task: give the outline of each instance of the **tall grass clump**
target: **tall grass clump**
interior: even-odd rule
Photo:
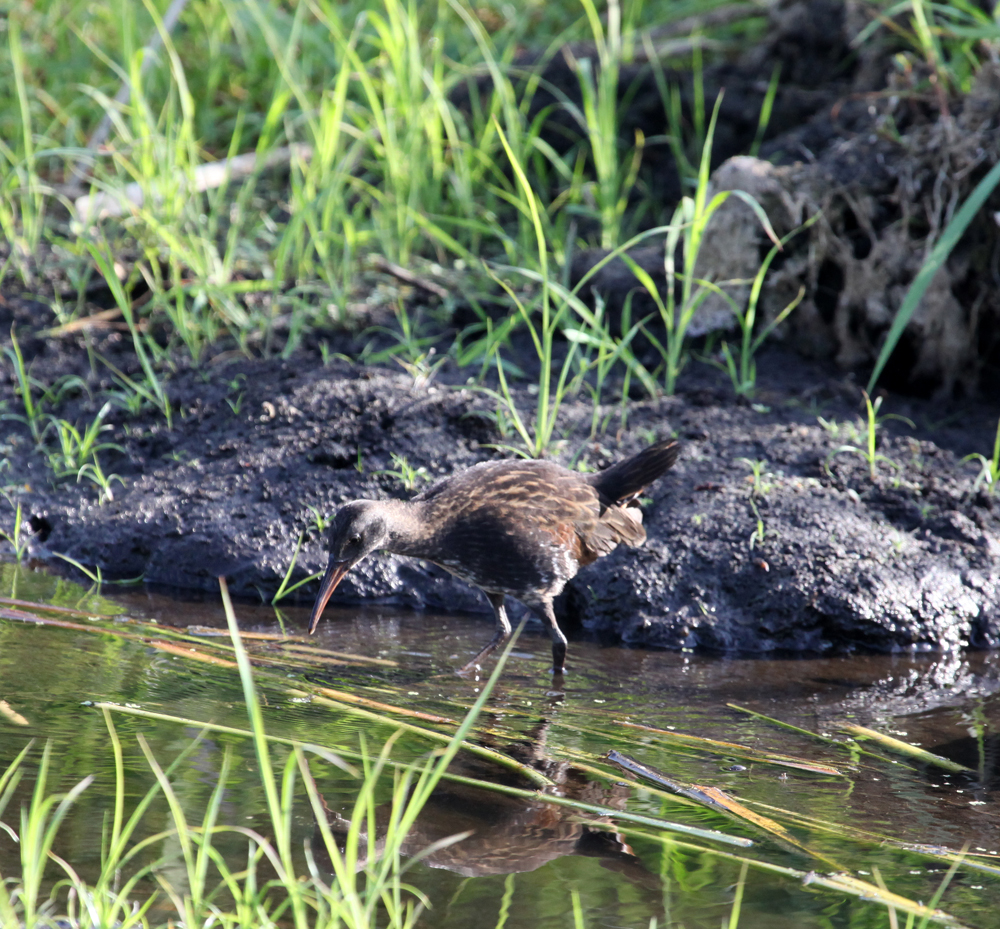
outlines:
[[[23,284],[31,287],[34,283],[34,256],[42,239],[44,229],[46,196],[54,193],[41,177],[38,152],[36,146],[36,129],[26,81],[26,64],[19,15],[12,15],[7,18],[7,41],[14,100],[4,99],[11,90],[0,91],[0,102],[11,104],[18,124],[0,139],[0,230],[7,242],[9,253],[0,269],[0,284],[4,280],[9,266],[13,264]]]
[[[283,96],[296,102],[302,115],[295,125],[284,119],[283,131],[304,143],[311,157],[292,163],[292,215],[275,248],[276,278],[301,280],[317,273],[342,299],[364,252],[374,250],[405,266],[418,254],[439,260],[474,260],[485,245],[510,257],[521,254],[533,231],[510,202],[518,187],[505,171],[498,125],[522,162],[529,160],[537,141],[528,131],[506,67],[515,47],[511,41],[500,51],[471,8],[457,0],[438,0],[433,18],[418,3],[388,0],[363,11],[352,22],[341,6],[321,1],[311,6],[315,21],[300,28],[319,30],[332,51],[334,77],[319,94],[312,85],[294,30],[277,31],[273,15],[257,2],[251,6],[257,25],[280,68]],[[456,60],[454,46],[464,49]]]
[[[264,330],[267,321],[250,317],[241,296],[259,286],[236,280],[237,265],[262,256],[253,249],[255,229],[244,207],[254,178],[247,180],[234,199],[224,187],[206,192],[198,174],[206,160],[197,138],[198,111],[183,61],[154,7],[146,6],[162,40],[166,73],[144,72],[145,49],[132,52],[118,72],[130,91],[128,104],[120,104],[95,87],[86,89],[110,120],[113,130],[105,156],[96,162],[90,196],[78,202],[83,251],[87,252],[103,239],[111,241],[113,254],[134,244],[140,252],[127,285],[143,284],[152,293],[146,313],[167,319],[172,334],[197,361],[206,347],[227,330],[244,348],[254,332]],[[102,211],[123,216],[116,228],[94,230],[89,224],[100,220]],[[236,152],[242,137],[242,119],[237,119],[230,145],[230,153]],[[115,285],[99,263],[100,271],[113,289]],[[157,84],[166,78],[166,90],[158,91]]]
[[[509,389],[501,357],[497,354],[496,367],[501,391],[498,396],[524,445],[528,457],[542,457],[551,442],[560,406],[566,392],[569,365],[564,362],[554,391],[552,384],[554,338],[567,309],[565,301],[557,308],[553,306],[548,267],[548,247],[545,237],[539,204],[521,163],[498,125],[498,131],[521,190],[521,198],[517,202],[519,210],[528,215],[535,231],[540,284],[537,300],[540,318],[536,322],[531,311],[505,281],[495,278],[512,299],[522,320],[527,327],[539,362],[538,388],[534,422],[529,424],[522,417]],[[499,342],[495,342],[494,351],[499,350]]]
[[[513,258],[528,229],[509,203],[512,186],[496,155],[501,149],[495,126],[500,124],[523,161],[529,138],[500,54],[476,17],[463,4],[441,0],[433,21],[419,5],[392,0],[358,12],[321,0],[288,10],[253,0],[239,11],[223,4],[244,57],[266,55],[272,64],[249,104],[232,115],[232,134],[223,153],[231,157],[248,144],[255,147],[256,168],[234,193],[228,183],[206,191],[206,156],[197,131],[204,123],[206,102],[192,93],[189,67],[151,5],[147,12],[162,38],[164,61],[159,69],[144,70],[146,50],[125,46],[117,71],[132,92],[123,104],[96,86],[86,91],[113,124],[106,157],[99,159],[79,231],[86,238],[103,205],[118,201],[111,212],[121,215],[121,231],[134,238],[143,253],[133,276],[152,290],[148,312],[164,315],[194,359],[225,330],[246,348],[250,339],[263,338],[268,346],[278,321],[292,332],[331,313],[340,318],[363,253],[374,250],[406,266],[417,255],[472,260],[487,240]],[[289,166],[288,221],[277,225],[255,205],[264,168],[283,162]],[[250,313],[241,297],[253,289],[269,294],[266,312]],[[459,28],[467,29],[465,60],[453,61],[449,54]],[[457,105],[454,93],[462,82],[469,84],[468,107]],[[105,51],[92,43],[93,53],[108,60]],[[512,236],[507,218],[520,227]]]
[[[606,33],[593,0],[581,0],[594,40],[597,53],[597,69],[587,57],[577,61],[577,70],[582,96],[583,117],[582,124],[588,141],[596,180],[590,187],[600,224],[600,246],[611,250],[619,245],[622,237],[622,226],[630,192],[636,182],[642,154],[642,136],[638,134],[632,158],[623,162],[619,148],[619,81],[623,55],[622,28],[622,11],[618,0],[610,0],[607,6],[607,26]]]
[[[612,334],[599,309],[596,313],[578,296],[582,287],[604,265],[644,238],[663,233],[663,228],[652,229],[617,247],[585,275],[572,290],[553,279],[542,204],[536,195],[528,174],[500,126],[497,130],[520,188],[519,196],[511,200],[530,222],[534,231],[537,269],[508,267],[500,269],[505,273],[519,275],[536,285],[531,300],[524,300],[510,283],[493,274],[494,281],[505,291],[517,312],[494,332],[488,329],[487,348],[495,359],[499,391],[485,390],[498,401],[496,419],[498,426],[505,424],[520,437],[523,447],[504,446],[510,451],[533,458],[543,457],[553,445],[560,408],[567,397],[576,395],[586,382],[591,386],[596,415],[601,388],[613,364],[623,362],[628,378],[638,371],[648,389],[655,392],[655,386],[629,347],[640,326],[626,327],[627,331],[617,336]],[[509,383],[502,355],[512,330],[519,324],[527,330],[539,365],[534,416],[531,420],[522,416]],[[560,360],[556,353],[557,336],[569,343]]]
[[[702,81],[695,80],[694,134],[703,141],[700,164],[689,166],[694,189],[680,204],[666,234],[666,287],[660,292],[637,273],[657,305],[657,326],[635,319],[617,334],[550,270],[556,261],[567,268],[577,245],[597,245],[618,255],[643,220],[643,204],[636,194],[645,139],[620,139],[624,66],[629,62],[642,5],[612,0],[604,11],[592,0],[508,19],[490,32],[483,24],[489,13],[462,0],[353,2],[314,0],[288,6],[269,0],[204,0],[186,7],[175,29],[152,0],[91,13],[80,0],[43,0],[30,23],[35,31],[46,15],[59,82],[40,67],[42,48],[26,50],[25,31],[11,26],[7,45],[14,72],[8,103],[20,116],[1,159],[0,229],[24,241],[9,260],[28,254],[44,231],[45,190],[39,183],[39,101],[67,142],[63,180],[84,179],[90,193],[75,200],[75,224],[60,229],[59,246],[75,263],[80,312],[90,275],[104,277],[132,335],[143,376],[112,370],[130,411],[152,403],[170,420],[164,372],[178,347],[198,363],[221,338],[231,338],[243,352],[292,353],[307,329],[331,319],[344,323],[366,255],[376,253],[405,266],[424,259],[479,268],[481,259],[514,267],[539,289],[532,296],[518,290],[505,321],[479,321],[478,359],[504,349],[517,326],[528,330],[541,364],[533,423],[506,416],[528,454],[539,455],[552,445],[560,400],[587,386],[596,404],[614,369],[655,391],[653,376],[636,362],[630,344],[644,330],[660,350],[662,388],[673,393],[685,356],[685,335],[698,306],[717,286],[692,274],[709,219],[730,193],[708,194],[709,156],[718,110],[706,119]],[[576,136],[562,151],[543,126],[551,111],[532,109],[544,75],[512,65],[537,16],[560,22],[541,65],[577,35],[589,39],[592,50],[573,59],[580,100],[545,85]],[[680,122],[679,96],[668,88],[663,99]],[[570,342],[557,369],[552,354],[564,337]],[[412,363],[429,350],[408,338]],[[100,146],[97,123],[110,127]]]
[[[695,274],[699,254],[712,217],[730,196],[737,196],[751,208],[768,236],[780,247],[778,240],[760,204],[748,193],[738,190],[723,190],[712,195],[709,181],[712,143],[721,102],[721,94],[713,110],[700,160],[696,186],[693,196],[683,196],[666,231],[664,264],[666,281],[663,295],[649,274],[626,255],[624,259],[656,305],[663,328],[663,337],[659,338],[646,327],[645,333],[660,355],[664,391],[670,396],[675,392],[677,380],[687,360],[685,345],[686,335],[698,309],[709,295],[724,293],[718,285]]]

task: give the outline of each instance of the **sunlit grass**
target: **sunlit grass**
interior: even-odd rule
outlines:
[[[508,323],[485,335],[486,358],[521,325],[539,326],[543,367],[536,456],[548,448],[553,425],[545,398],[572,383],[574,394],[592,381],[578,376],[550,388],[553,341],[581,326],[576,304],[547,315],[550,272],[582,243],[615,247],[634,231],[645,207],[633,198],[644,142],[623,149],[619,129],[619,71],[641,45],[638,30],[695,12],[697,5],[678,1],[655,12],[640,3],[613,3],[603,12],[588,1],[540,5],[512,19],[456,0],[440,0],[432,10],[411,2],[343,5],[314,0],[288,8],[260,0],[239,7],[220,0],[192,1],[173,31],[162,21],[163,4],[121,2],[115,16],[91,18],[82,4],[54,0],[13,17],[7,51],[16,81],[0,111],[15,144],[5,152],[8,197],[0,218],[12,247],[7,262],[30,282],[30,256],[47,234],[72,264],[77,291],[96,266],[130,326],[145,380],[121,385],[171,417],[163,381],[164,348],[136,330],[140,315],[163,322],[170,343],[200,362],[207,348],[227,336],[245,351],[271,351],[281,337],[288,353],[308,328],[345,318],[347,304],[364,256],[373,251],[406,265],[419,255],[444,263],[496,260],[539,276],[539,300],[512,306]],[[541,134],[542,119],[529,116],[540,78],[510,66],[528,36],[552,55],[573,37],[590,41],[594,55],[576,58],[582,104],[558,97],[580,137],[560,152]],[[585,339],[602,343],[602,382],[625,357],[628,337],[617,342],[588,326]],[[46,225],[58,192],[71,214],[71,224]],[[230,170],[210,163],[253,154],[251,167]],[[68,146],[39,153],[39,142],[56,135]],[[139,287],[149,291],[141,310],[131,308]],[[42,25],[53,30],[48,44],[36,40]],[[531,32],[540,21],[551,24],[546,35]],[[224,182],[207,181],[206,165]],[[74,315],[61,305],[60,322]]]
[[[224,334],[246,349],[273,345],[276,321],[295,337],[305,328],[342,316],[364,253],[374,250],[406,265],[417,254],[442,262],[488,257],[540,271],[534,220],[517,206],[524,198],[499,133],[528,177],[539,205],[546,252],[563,262],[579,243],[613,248],[633,233],[649,203],[632,198],[647,139],[622,140],[619,126],[620,70],[648,43],[649,27],[706,10],[705,4],[613,2],[600,11],[590,1],[529,4],[515,16],[492,6],[473,7],[459,0],[336,4],[315,0],[288,7],[261,0],[238,6],[222,0],[191,0],[173,32],[161,20],[166,4],[123,0],[96,14],[77,0],[49,0],[12,14],[3,54],[15,79],[0,95],[0,224],[10,245],[5,270],[30,284],[38,245],[54,232],[85,264],[95,228],[86,214],[67,238],[65,225],[51,226],[54,209],[88,173],[92,192],[119,202],[121,217],[101,223],[115,250],[140,251],[124,284],[127,295],[140,282],[153,292],[144,312],[167,319],[170,330],[195,360]],[[555,150],[528,116],[538,76],[526,78],[509,64],[527,40],[552,55],[570,39],[590,42],[591,53],[575,58],[581,103],[557,98],[580,137],[562,153]],[[973,43],[993,36],[996,24],[970,4],[946,9],[915,2],[888,8],[887,18],[911,9],[913,42],[936,71],[969,63]],[[692,126],[683,126],[677,94],[658,71],[669,138],[684,180],[701,187],[699,160],[712,141],[700,77],[703,53],[695,42]],[[206,191],[198,173],[207,163],[254,152],[258,167],[239,180]],[[695,245],[702,219],[697,192],[675,221],[690,230],[688,245]],[[683,350],[665,343],[665,389],[672,392]],[[748,4],[745,16],[725,28],[737,36],[759,19],[759,10]],[[306,282],[320,282],[322,291],[304,303],[293,296]],[[267,180],[276,158],[287,166],[287,184]],[[939,85],[964,86],[965,78],[941,75]],[[691,308],[687,284],[675,321]],[[99,147],[94,130],[104,122],[110,130]],[[256,289],[269,299],[250,302],[243,297]]]

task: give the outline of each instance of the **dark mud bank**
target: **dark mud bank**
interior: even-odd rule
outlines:
[[[560,423],[566,438],[555,456],[597,468],[658,438],[678,434],[685,448],[675,469],[653,487],[646,509],[647,543],[642,549],[620,549],[584,570],[570,584],[561,606],[563,626],[639,645],[751,652],[922,649],[995,646],[1000,640],[1000,499],[972,488],[977,470],[960,456],[991,448],[997,410],[968,408],[947,420],[948,409],[893,397],[883,409],[911,416],[918,428],[893,420],[882,425],[876,479],[859,455],[844,452],[824,465],[833,449],[862,439],[860,392],[848,381],[818,377],[815,367],[774,347],[763,354],[757,405],[738,404],[709,369],[693,367],[680,396],[629,404],[628,430],[588,441],[593,407],[578,402],[564,406]],[[25,435],[9,437],[9,476],[19,482],[25,518],[33,529],[32,554],[43,559],[58,551],[115,578],[143,575],[147,583],[212,591],[222,574],[239,595],[272,597],[305,533],[293,580],[320,570],[326,559],[315,516],[329,517],[346,500],[408,495],[395,475],[394,453],[433,479],[503,453],[486,446],[507,441],[484,414],[493,403],[481,392],[443,382],[416,388],[408,375],[303,356],[291,362],[240,360],[205,374],[180,371],[169,384],[178,414],[171,430],[153,412],[115,427],[126,454],[104,453],[105,469],[123,476],[112,501],[100,505],[88,484],[46,484],[45,468]],[[352,570],[334,596],[342,602],[367,600],[456,611],[489,611],[484,597],[433,565],[381,555]],[[306,600],[315,592],[315,581],[299,591]],[[8,530],[13,516],[6,506],[2,518]]]
[[[756,405],[736,403],[730,384],[694,361],[685,369],[678,397],[629,402],[627,430],[588,440],[592,422],[619,422],[617,402],[597,412],[577,399],[562,408],[556,457],[596,468],[670,434],[684,440],[682,460],[650,493],[645,548],[617,551],[577,575],[560,605],[563,626],[634,644],[757,652],[928,649],[1000,645],[1000,495],[989,496],[963,456],[993,449],[1000,368],[1000,232],[995,221],[997,191],[942,267],[905,331],[880,383],[933,401],[888,396],[882,411],[908,416],[915,426],[889,419],[879,431],[875,475],[858,453],[830,454],[842,446],[866,447],[861,392],[843,370],[869,371],[931,243],[995,161],[1000,125],[1000,67],[984,65],[970,93],[943,114],[921,68],[887,28],[876,42],[854,43],[870,20],[862,5],[831,0],[781,0],[769,6],[767,39],[733,63],[717,62],[703,73],[707,99],[726,88],[714,143],[714,188],[752,192],[782,235],[819,214],[773,264],[757,318],[772,319],[799,293],[803,302],[777,334],[813,362],[775,346],[761,352]],[[417,388],[405,373],[339,362],[323,367],[315,340],[357,358],[363,344],[346,332],[312,332],[291,361],[234,360],[229,341],[197,371],[175,357],[167,386],[176,415],[171,429],[159,413],[112,411],[106,420],[121,451],[102,451],[102,467],[125,481],[102,506],[91,483],[54,483],[24,424],[5,419],[0,482],[22,506],[36,557],[62,553],[111,577],[143,576],[148,583],[213,592],[222,574],[236,593],[271,599],[303,539],[292,582],[321,569],[325,560],[318,524],[350,498],[404,496],[396,454],[431,480],[501,453],[490,447],[515,441],[497,432],[494,400],[468,387],[449,361],[432,385]],[[46,385],[75,374],[102,400],[68,395],[57,412],[69,422],[90,423],[115,383],[87,354],[108,357],[130,376],[141,377],[121,330],[45,339],[53,311],[42,303],[5,293],[0,295],[0,342],[14,323],[33,377]],[[433,566],[385,557],[367,560],[339,586],[336,599],[488,612],[484,597]],[[696,269],[732,287],[735,305],[746,305],[746,285],[769,246],[745,205],[734,196],[716,213]],[[626,136],[661,137],[667,130],[654,72],[642,64],[620,82],[631,101],[621,123]],[[651,146],[644,157],[655,214],[669,217],[681,188],[668,148]],[[613,320],[637,282],[621,260],[609,264],[581,293],[603,299]],[[778,64],[782,83],[759,159],[746,157],[766,88]],[[687,334],[695,338],[732,329],[731,309],[705,301]],[[464,286],[446,276],[426,293],[455,295],[447,332],[477,321],[459,295]],[[395,324],[382,298],[360,302],[352,328]],[[544,63],[545,87],[580,88],[564,54]],[[0,413],[21,410],[10,364],[0,367]],[[511,358],[534,378],[538,365],[523,330],[512,339]],[[632,255],[665,288],[662,245]],[[671,71],[688,115],[695,97],[692,76]],[[590,251],[573,259],[569,275],[577,281],[599,257]],[[15,510],[0,501],[0,526],[9,531]],[[113,307],[101,294],[89,294],[93,310]],[[536,401],[526,390],[517,396],[525,414]],[[405,297],[417,313],[430,295]],[[655,311],[636,297],[635,318]],[[436,349],[446,355],[450,336],[441,333]],[[956,397],[993,398],[959,405]],[[310,600],[316,583],[299,590]]]

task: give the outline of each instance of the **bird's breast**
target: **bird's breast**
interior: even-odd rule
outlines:
[[[567,581],[576,574],[579,563],[572,533],[554,533],[536,525],[519,525],[510,521],[483,519],[474,525],[466,521],[448,528],[422,556],[439,565],[464,581],[487,591],[507,593],[516,597],[553,595],[561,591]]]

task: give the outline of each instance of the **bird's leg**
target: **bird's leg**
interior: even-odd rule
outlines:
[[[558,625],[554,612],[551,600],[546,600],[533,607],[533,611],[549,626],[552,642],[553,666],[552,670],[555,675],[560,676],[565,672],[565,659],[567,648],[567,639]]]
[[[476,669],[485,658],[497,648],[505,643],[510,637],[512,631],[510,622],[507,616],[504,603],[504,594],[496,593],[485,593],[494,611],[496,623],[496,629],[493,638],[475,657],[458,671],[460,675]]]

